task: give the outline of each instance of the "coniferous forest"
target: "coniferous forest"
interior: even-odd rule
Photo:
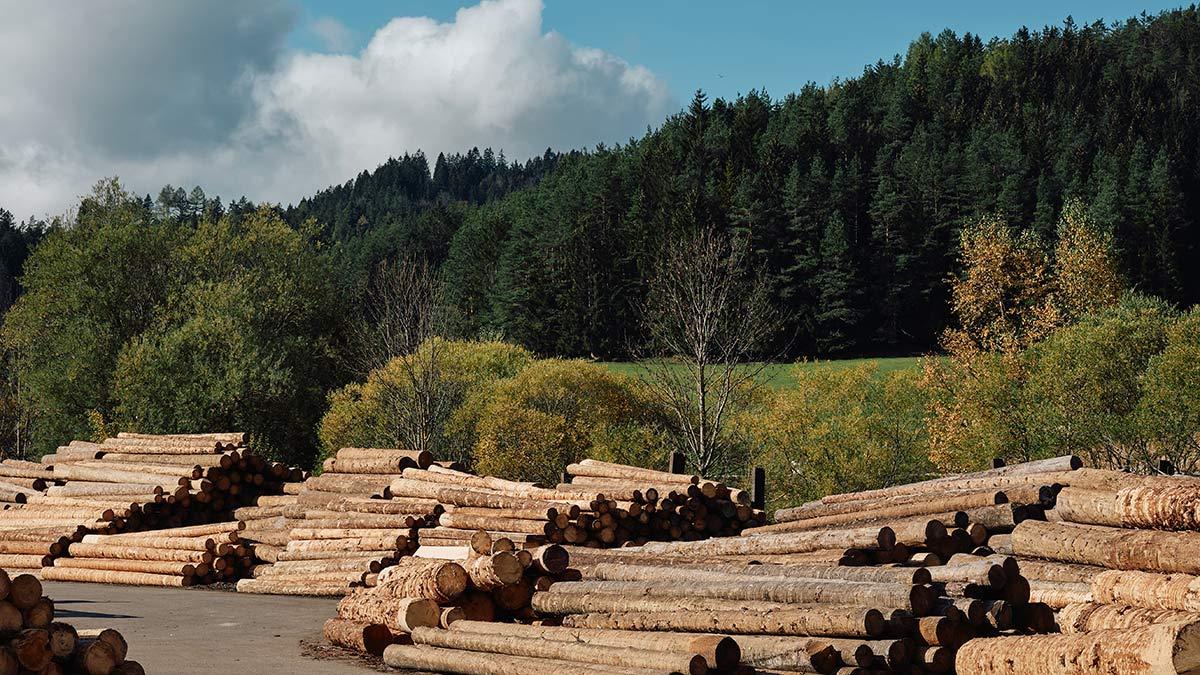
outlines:
[[[1093,221],[1113,230],[1126,273],[1136,288],[1186,306],[1200,300],[1200,266],[1189,263],[1200,244],[1200,117],[1195,114],[1200,85],[1200,12],[1195,7],[1111,25],[1073,25],[1027,30],[987,43],[970,34],[921,35],[903,55],[867,66],[861,76],[780,95],[753,91],[732,101],[709,100],[699,91],[688,107],[639,139],[510,165],[490,151],[438,158],[431,169],[421,154],[400,158],[286,209],[290,223],[313,217],[342,248],[345,267],[360,274],[375,261],[400,253],[422,256],[441,267],[459,333],[497,333],[541,353],[621,358],[640,338],[634,321],[648,262],[675,230],[704,222],[747,234],[789,324],[778,346],[790,356],[912,353],[932,350],[949,317],[946,279],[955,272],[959,230],[984,214],[1000,214],[1014,227],[1031,229],[1052,243],[1064,199],[1081,197]]]

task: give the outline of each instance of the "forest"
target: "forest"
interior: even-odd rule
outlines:
[[[376,270],[397,260],[420,261],[437,277],[444,339],[511,344],[526,359],[628,360],[646,353],[651,339],[643,312],[657,259],[699,228],[744,242],[747,259],[780,322],[752,357],[774,361],[955,352],[947,340],[966,320],[953,294],[970,268],[966,236],[987,222],[996,241],[1016,236],[1008,250],[1056,251],[1068,223],[1084,222],[1110,250],[1121,289],[1154,301],[1159,351],[1177,312],[1200,302],[1200,268],[1190,262],[1200,244],[1200,121],[1194,110],[1200,87],[1200,10],[1193,7],[1111,24],[1076,25],[1071,21],[986,42],[971,34],[922,34],[902,55],[867,66],[861,75],[775,97],[756,90],[729,101],[696,93],[689,105],[640,137],[586,149],[555,149],[521,162],[489,149],[428,157],[415,148],[287,207],[208,196],[202,188],[163,187],[156,196],[135,196],[109,178],[64,217],[21,221],[0,208],[0,303],[6,359],[0,405],[6,445],[42,453],[65,441],[121,429],[246,428],[276,455],[310,462],[323,444],[320,420],[330,406],[354,402],[344,387],[364,377],[351,366],[350,344]],[[926,386],[919,407],[964,415],[958,386]],[[1021,446],[1021,455],[1035,455],[1054,443],[1038,441]],[[623,380],[602,391],[625,391]]]

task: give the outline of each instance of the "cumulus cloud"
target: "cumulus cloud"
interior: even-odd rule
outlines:
[[[353,33],[349,28],[333,17],[320,17],[312,22],[311,30],[322,42],[326,50],[334,52],[345,52],[353,45]]]
[[[0,69],[0,204],[20,216],[59,212],[101,176],[117,174],[136,192],[154,192],[163,184],[202,185],[210,193],[287,203],[331,183],[338,183],[395,155],[422,149],[428,154],[487,146],[505,150],[510,159],[539,154],[547,147],[570,148],[623,140],[660,121],[675,104],[664,83],[651,72],[600,50],[577,46],[542,26],[539,0],[489,0],[458,11],[452,22],[440,22],[424,17],[397,17],[378,30],[360,54],[288,52],[286,45],[297,12],[284,1],[176,3],[136,0],[85,3],[0,1],[0,61],[22,67]],[[329,26],[331,40],[345,39]]]

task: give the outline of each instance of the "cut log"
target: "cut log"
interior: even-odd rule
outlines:
[[[856,529],[769,534],[741,537],[732,537],[702,541],[682,542],[649,542],[642,548],[647,552],[667,554],[731,555],[786,554],[841,548],[846,549],[854,548],[867,550],[892,549],[896,544],[894,531],[887,527],[866,527]]]
[[[704,658],[698,654],[688,654],[680,652],[663,652],[631,647],[616,649],[583,643],[570,644],[544,639],[454,631],[432,628],[417,628],[412,633],[413,643],[445,648],[506,655],[553,659],[602,665],[700,675],[708,672],[708,666]]]
[[[1200,573],[1200,532],[1164,532],[1145,530],[1132,530],[1068,523],[1052,523],[1037,521],[1024,521],[1014,529],[1011,538],[1014,555],[1036,557],[1067,562],[1102,566],[1116,569],[1167,572]]]
[[[764,614],[757,612],[647,612],[597,613],[565,616],[562,625],[579,628],[655,631],[688,631],[745,634],[805,636],[876,637],[883,635],[886,623],[882,614],[878,609],[857,606],[830,605],[811,605],[802,608]]]
[[[537,626],[464,620],[453,623],[452,630],[480,634],[526,638],[538,638],[569,643],[581,643],[612,648],[638,648],[669,652],[693,653],[703,655],[710,669],[730,669],[737,665],[742,657],[739,642],[723,635],[662,632],[650,633],[646,632],[579,629],[569,627]]]
[[[376,589],[363,589],[356,591],[341,600],[338,605],[338,616],[342,618],[362,622],[383,624],[393,631],[409,633],[416,627],[437,627],[440,615],[439,607],[432,600],[411,598],[400,598],[376,592]]]
[[[469,580],[467,571],[459,564],[452,562],[414,558],[401,559],[395,566],[385,568],[381,571],[377,582],[379,586],[388,586],[394,594],[403,597],[426,598],[441,604],[449,602],[465,591]]]
[[[383,658],[386,665],[396,668],[468,675],[524,675],[530,673],[553,673],[557,675],[644,675],[654,671],[528,657],[510,656],[500,659],[491,654],[433,647],[426,645],[390,645],[384,652]]]
[[[476,587],[482,590],[491,590],[515,583],[520,579],[523,573],[523,568],[515,555],[507,552],[501,552],[496,554],[473,557],[465,562],[464,567],[472,582]]]
[[[1084,633],[1102,630],[1115,630],[1139,628],[1161,623],[1192,622],[1200,621],[1200,612],[1166,609],[1155,609],[1122,605],[1086,603],[1068,605],[1057,612],[1057,622],[1062,633]]]
[[[385,625],[351,621],[338,618],[331,618],[326,621],[323,627],[324,637],[331,643],[341,647],[375,655],[381,656],[385,648],[393,642],[393,636],[391,632]]]
[[[1045,675],[1065,673],[1091,674],[1186,673],[1200,669],[1200,622],[1161,624],[1126,630],[1109,630],[1078,634],[999,637],[970,640],[960,648],[955,660],[957,672],[963,675]]]
[[[1130,571],[1106,571],[1095,576],[1090,584],[1091,602],[1124,605],[1139,607],[1200,612],[1200,577],[1184,574],[1164,574]]]
[[[183,587],[191,585],[193,577],[188,577],[169,574],[154,574],[150,573],[65,567],[47,567],[42,570],[41,575],[45,580],[137,585],[175,587]]]

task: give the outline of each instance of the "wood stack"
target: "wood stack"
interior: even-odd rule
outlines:
[[[1046,512],[1046,521],[1021,522],[1008,534],[997,534],[988,541],[992,549],[1017,556],[1030,579],[1033,597],[1053,606],[1062,635],[981,640],[960,653],[959,673],[1027,673],[1058,672],[1065,664],[1080,673],[1107,672],[1183,673],[1200,668],[1200,521],[1200,478],[1181,476],[1142,476],[1117,471],[1081,469],[1059,477],[1063,485],[1054,508]]]
[[[54,559],[67,554],[68,544],[80,542],[84,535],[130,533],[231,521],[233,509],[262,495],[280,491],[285,480],[302,478],[302,473],[261,458],[245,447],[245,434],[229,433],[162,436],[124,433],[99,443],[75,441],[44,457],[41,465],[10,460],[0,464],[0,475],[29,487],[17,504],[8,503],[0,513],[0,566],[31,571],[51,564]]]
[[[461,619],[482,622],[528,621],[536,618],[529,604],[536,589],[545,588],[562,579],[579,579],[578,573],[568,568],[569,558],[565,548],[555,545],[547,545],[534,549],[517,549],[514,543],[506,539],[494,539],[483,530],[476,532],[469,546],[420,547],[417,556],[406,558],[384,569],[370,580],[371,588],[357,589],[339,603],[337,617],[326,623],[325,635],[333,644],[379,655],[388,644],[405,640],[419,628],[440,626],[444,628]]]
[[[614,547],[630,543],[637,545],[650,541],[692,541],[740,534],[743,530],[766,523],[765,513],[751,507],[749,493],[694,475],[678,474],[586,459],[566,467],[572,481],[557,486],[562,490],[596,493],[591,508],[573,519],[556,519],[548,537],[551,542],[594,547]]]
[[[68,546],[68,557],[60,557],[41,572],[41,579],[136,585],[180,587],[224,581],[234,581],[248,573],[252,565],[253,555],[250,547],[240,541],[237,534],[238,522],[232,522],[110,535],[91,534]]]
[[[365,583],[367,578],[417,549],[416,529],[430,524],[442,510],[436,499],[391,498],[389,483],[407,470],[431,466],[429,453],[396,449],[344,448],[324,463],[325,472],[300,484],[288,484],[282,496],[261,498],[255,506],[239,509],[235,514],[242,524],[241,537],[256,542],[255,551],[261,563],[253,568],[252,577],[238,583],[239,592],[340,596]]]
[[[116,630],[78,631],[69,624],[55,621],[55,606],[53,600],[43,596],[42,584],[33,575],[21,574],[10,578],[4,570],[0,570],[0,673],[59,673],[89,675],[144,675],[144,669],[135,661],[127,659],[128,645],[123,636]]]

